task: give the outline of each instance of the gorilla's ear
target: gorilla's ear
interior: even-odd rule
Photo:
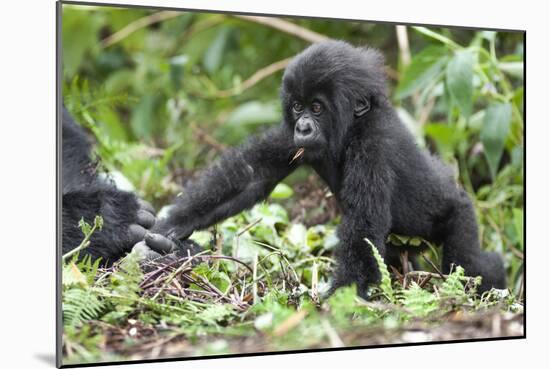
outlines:
[[[357,99],[355,103],[354,112],[354,116],[357,118],[362,116],[368,112],[370,110],[371,106],[369,99],[366,97],[362,97],[358,99]]]

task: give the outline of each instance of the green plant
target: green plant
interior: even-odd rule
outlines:
[[[267,351],[401,342],[411,327],[435,340],[450,338],[437,335],[440,330],[455,338],[451,324],[482,337],[494,334],[484,324],[500,320],[503,335],[521,335],[513,327],[522,327],[523,298],[524,202],[523,39],[520,33],[475,31],[464,29],[407,27],[410,51],[396,46],[393,25],[308,19],[290,19],[291,23],[320,35],[380,48],[387,57],[390,90],[399,115],[420,142],[455,168],[457,180],[468,191],[475,203],[483,248],[500,252],[506,261],[510,291],[492,291],[479,297],[473,291],[476,280],[465,276],[458,266],[449,276],[441,276],[431,264],[421,259],[423,272],[411,271],[405,276],[389,271],[371,243],[365,242],[375,253],[383,280],[367,302],[357,297],[355,285],[339,289],[331,298],[325,298],[334,266],[332,253],[339,242],[335,232],[338,216],[326,221],[331,195],[320,185],[310,187],[307,168],[297,172],[277,186],[266,202],[191,236],[206,249],[193,260],[184,259],[166,270],[143,273],[132,254],[107,270],[88,258],[77,259],[78,250],[63,258],[64,353],[68,363],[148,357],[150,347],[188,355]],[[245,140],[250,134],[281,120],[278,90],[285,61],[310,43],[296,35],[227,14],[165,13],[146,10],[63,5],[63,100],[66,107],[95,137],[100,169],[119,179],[121,173],[135,192],[162,207],[181,191],[181,184],[229,147]],[[388,241],[397,246],[420,247],[427,244],[422,238],[390,235]],[[93,225],[82,225],[84,244],[102,226],[95,219]],[[132,22],[159,19],[130,33],[120,32]],[[428,244],[425,256],[438,265],[437,245]],[[411,63],[404,63],[407,52],[411,55]]]

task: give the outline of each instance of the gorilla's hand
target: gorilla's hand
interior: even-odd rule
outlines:
[[[143,240],[149,229],[150,229],[154,226],[156,222],[155,211],[151,204],[141,199],[138,199],[139,209],[136,215],[136,223],[129,226],[129,240],[131,245],[134,245],[140,241]]]
[[[160,258],[161,256],[169,254],[174,252],[178,249],[176,243],[167,237],[157,233],[153,233],[147,232],[144,237],[144,239],[135,244],[133,248],[133,252],[139,252],[144,260],[152,260]]]

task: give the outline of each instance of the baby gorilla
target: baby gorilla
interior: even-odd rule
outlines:
[[[263,136],[255,137],[242,147],[227,151],[217,163],[206,170],[188,185],[166,220],[157,224],[153,230],[174,239],[186,238],[195,230],[207,227],[246,208],[267,197],[275,185],[301,164],[310,165],[326,183],[335,195],[342,213],[342,220],[338,232],[340,242],[335,254],[337,265],[330,292],[339,287],[355,283],[361,296],[366,297],[369,285],[379,283],[380,275],[372,251],[364,238],[370,239],[383,257],[390,257],[385,241],[389,233],[421,237],[443,246],[442,271],[448,274],[453,264],[462,266],[468,275],[484,277],[479,291],[486,291],[492,287],[505,288],[505,272],[500,255],[481,251],[474,209],[466,192],[457,185],[449,168],[416,145],[413,137],[399,119],[388,98],[382,56],[375,49],[355,48],[342,41],[330,41],[313,45],[294,58],[284,73],[281,94],[284,116],[282,124],[267,131]]]

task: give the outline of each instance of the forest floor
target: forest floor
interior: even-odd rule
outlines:
[[[257,353],[350,347],[373,347],[383,345],[520,337],[524,335],[523,290],[493,290],[480,295],[475,291],[481,279],[466,276],[459,266],[446,276],[436,267],[440,264],[437,248],[428,245],[419,252],[419,269],[413,271],[406,252],[402,252],[402,267],[388,269],[376,251],[382,281],[379,287],[373,288],[368,301],[358,297],[354,286],[340,289],[329,298],[325,297],[334,265],[331,254],[338,241],[335,234],[338,217],[333,199],[313,184],[296,187],[298,201],[292,205],[270,200],[225,221],[210,230],[193,233],[192,238],[206,249],[200,254],[181,258],[168,264],[152,264],[146,273],[142,271],[137,255],[131,254],[110,268],[104,269],[89,261],[74,259],[65,263],[63,273],[64,364]],[[393,240],[411,246],[423,244],[425,240],[409,239],[397,236]],[[372,247],[366,239],[365,247]],[[281,194],[288,188],[279,188]]]

